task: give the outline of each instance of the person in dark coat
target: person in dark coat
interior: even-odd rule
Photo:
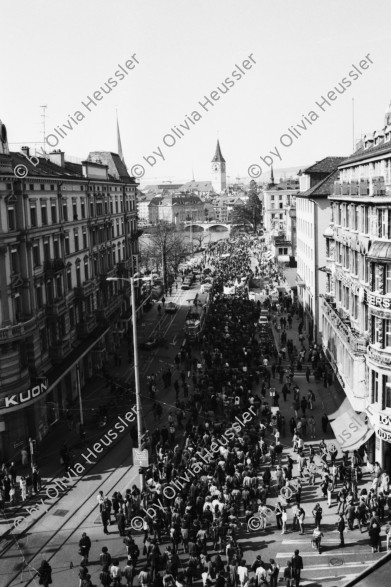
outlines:
[[[340,547],[344,547],[345,546],[344,541],[344,531],[346,526],[344,518],[342,514],[340,514],[339,517],[337,524],[337,531],[339,532],[340,538]]]
[[[300,550],[296,549],[294,555],[291,560],[292,564],[292,575],[295,582],[295,587],[299,587],[300,583],[300,579],[301,571],[303,568],[303,560],[301,556],[299,555],[299,551]]]
[[[120,537],[121,536],[125,536],[126,519],[124,513],[121,511],[119,511],[116,516],[117,523]]]
[[[105,534],[109,534],[107,527],[110,521],[108,510],[104,509],[101,511],[101,519],[103,527],[103,530]]]
[[[52,584],[52,569],[48,562],[46,560],[42,560],[41,566],[38,570],[39,580],[39,585],[43,585],[44,587],[48,587],[48,585]]]
[[[83,557],[83,559],[81,565],[85,565],[88,564],[89,553],[91,548],[91,541],[87,534],[84,532],[79,542],[79,545],[80,553]]]
[[[325,413],[322,417],[322,429],[324,433],[327,433],[327,429],[329,420],[326,414]]]
[[[370,538],[370,542],[372,549],[372,553],[375,552],[380,551],[381,540],[380,539],[380,529],[379,525],[375,522],[373,522],[370,527],[368,531],[368,533]]]

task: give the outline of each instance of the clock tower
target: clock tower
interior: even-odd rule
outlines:
[[[222,155],[220,147],[219,141],[217,141],[216,151],[214,156],[212,160],[212,184],[214,189],[216,193],[220,193],[224,191],[227,187],[226,176],[226,164],[225,160]]]

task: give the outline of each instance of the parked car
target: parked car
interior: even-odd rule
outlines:
[[[183,290],[187,290],[191,287],[193,280],[191,277],[185,277],[181,286],[182,291]]]
[[[267,325],[268,323],[268,317],[266,315],[262,315],[259,317],[258,324],[261,325]]]
[[[178,308],[178,306],[173,302],[168,302],[165,306],[165,313],[172,314],[176,312]]]

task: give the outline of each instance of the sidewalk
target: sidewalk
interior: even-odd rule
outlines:
[[[99,429],[97,422],[93,422],[93,411],[100,405],[112,404],[109,410],[109,420],[107,428],[110,428],[110,422],[116,419],[118,415],[123,415],[134,403],[134,394],[125,393],[120,403],[113,403],[113,396],[110,389],[110,384],[100,373],[93,376],[82,388],[82,399],[86,438],[82,444],[75,426],[70,430],[64,413],[60,418],[51,428],[49,432],[38,446],[38,466],[42,481],[41,491],[35,496],[27,498],[25,502],[21,502],[19,488],[17,490],[17,501],[13,507],[7,502],[4,514],[0,519],[0,538],[4,538],[9,532],[13,520],[16,516],[25,514],[25,507],[30,507],[39,502],[41,497],[45,495],[44,487],[53,479],[62,478],[64,474],[64,468],[60,462],[60,450],[66,444],[75,461],[79,461],[79,456],[86,448],[94,444],[106,429]],[[109,374],[115,377],[123,384],[132,378],[133,366],[133,351],[131,364],[129,363],[128,348],[126,337],[121,343],[119,354],[121,358],[121,366],[114,366],[114,355],[109,356]],[[148,313],[143,314],[142,320],[138,325],[138,341],[148,338],[157,326],[159,317],[156,303]],[[79,418],[80,411],[78,399],[68,408],[73,411],[75,423]],[[26,466],[17,463],[17,477],[30,471],[30,465]],[[145,417],[151,400],[145,401],[142,392],[143,413]],[[141,390],[145,389],[146,373],[141,372],[140,377]],[[166,297],[167,301],[174,299],[175,295]],[[163,314],[161,320],[165,319]]]

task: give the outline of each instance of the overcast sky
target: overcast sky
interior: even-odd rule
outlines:
[[[247,177],[250,164],[260,164],[264,178],[270,172],[260,159],[277,145],[282,160],[277,160],[276,167],[290,167],[312,163],[328,155],[343,156],[352,153],[352,101],[354,97],[356,135],[382,127],[385,111],[391,99],[391,49],[390,36],[391,2],[387,0],[327,0],[323,2],[311,0],[136,0],[20,1],[3,4],[1,12],[1,35],[2,45],[0,118],[7,126],[11,150],[19,150],[22,144],[39,144],[43,136],[40,105],[47,105],[46,135],[67,123],[75,127],[55,145],[70,155],[82,158],[95,149],[117,151],[116,130],[116,107],[118,111],[123,149],[128,170],[138,163],[145,167],[144,182],[152,183],[163,180],[180,181],[188,179],[210,179],[210,165],[218,136],[231,182],[236,176]],[[358,79],[323,112],[317,107],[318,119],[287,147],[281,147],[280,136],[315,108],[315,104],[346,76],[368,53],[373,62]],[[140,63],[112,89],[90,112],[83,105],[133,54]],[[206,111],[200,105],[228,76],[235,84]],[[254,62],[239,81],[230,74],[251,55]],[[159,149],[165,161],[158,155],[154,167],[143,159]],[[79,110],[84,116],[77,126],[67,119]],[[174,125],[184,133],[179,139],[170,130]],[[202,116],[195,122],[194,110]]]

